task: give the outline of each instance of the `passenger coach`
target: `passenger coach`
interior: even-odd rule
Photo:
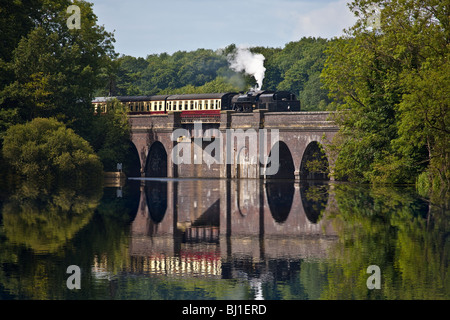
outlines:
[[[246,93],[217,93],[193,94],[139,96],[131,96],[101,97],[95,98],[92,102],[97,113],[102,113],[107,111],[107,101],[116,98],[128,108],[130,114],[165,114],[169,112],[181,112],[181,117],[187,120],[197,118],[195,117],[207,118],[220,117],[220,110],[232,110],[236,112],[251,112],[255,110],[265,110],[270,112],[281,111],[300,111],[300,103],[292,93],[285,91],[250,91]]]

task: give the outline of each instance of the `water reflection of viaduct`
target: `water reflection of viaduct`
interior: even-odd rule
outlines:
[[[335,232],[326,217],[334,202],[330,195],[330,184],[313,185],[293,183],[264,182],[258,179],[248,179],[232,180],[223,179],[181,180],[149,181],[141,186],[140,205],[132,226],[131,255],[134,259],[133,266],[134,271],[156,274],[232,277],[236,269],[232,261],[248,261],[250,270],[260,263],[266,266],[258,266],[267,272],[267,261],[297,261],[308,258],[320,259],[326,257],[326,251],[336,238]]]

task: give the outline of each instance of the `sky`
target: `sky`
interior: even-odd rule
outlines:
[[[200,48],[217,50],[232,44],[247,46],[277,47],[282,48],[291,41],[297,41],[304,37],[317,37],[330,38],[341,35],[344,29],[353,25],[356,19],[347,6],[348,0],[318,0],[312,1],[300,0],[188,0],[89,0],[93,5],[93,9],[98,18],[98,25],[104,25],[107,31],[114,32],[116,53],[145,58],[148,54],[172,53],[179,51],[193,51]]]

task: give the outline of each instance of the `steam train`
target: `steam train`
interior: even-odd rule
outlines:
[[[102,113],[107,111],[107,101],[115,97],[129,109],[129,114],[165,114],[171,112],[181,112],[181,117],[215,116],[219,116],[221,110],[232,110],[236,112],[252,112],[255,110],[265,110],[270,112],[291,111],[300,111],[300,103],[294,94],[286,91],[250,91],[246,93],[234,93],[230,92],[226,93],[190,94],[169,95],[135,96],[99,97],[95,98],[92,102],[97,113]]]

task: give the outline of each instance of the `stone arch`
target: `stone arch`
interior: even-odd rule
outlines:
[[[145,177],[167,177],[167,171],[168,167],[167,162],[167,153],[162,143],[156,140],[151,146],[148,153],[145,169]]]
[[[123,170],[125,174],[129,177],[140,177],[140,173],[141,163],[138,150],[134,142],[130,141],[129,142],[129,146],[127,152],[127,156],[123,164]]]
[[[273,146],[269,154],[269,158],[271,161],[266,168],[266,173],[269,172],[268,167],[271,167],[273,165],[277,165],[276,161],[278,159],[278,165],[279,163],[278,171],[274,174],[270,175],[266,174],[266,179],[295,179],[295,167],[293,158],[290,150],[286,143],[282,141],[277,141]],[[276,155],[278,152],[278,157]]]
[[[315,141],[311,141],[307,146],[303,154],[300,166],[300,180],[329,180],[329,163],[328,159],[319,142]]]

